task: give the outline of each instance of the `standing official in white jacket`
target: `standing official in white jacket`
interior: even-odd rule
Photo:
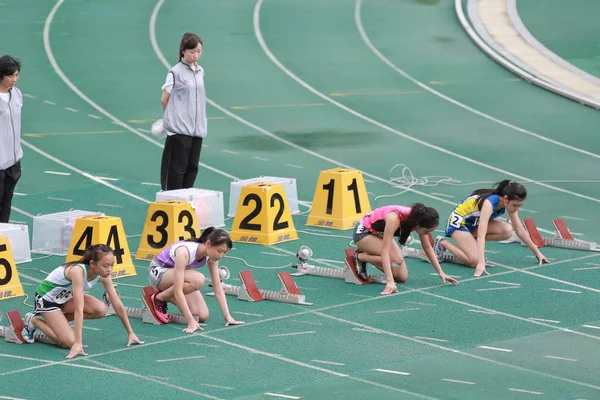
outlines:
[[[5,55],[0,58],[0,223],[9,223],[12,199],[17,182],[21,176],[21,165],[20,161],[23,156],[21,145],[21,111],[23,104],[23,97],[21,92],[15,85],[19,77],[21,66],[20,62],[11,56]]]

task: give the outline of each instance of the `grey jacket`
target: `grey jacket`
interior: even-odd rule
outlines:
[[[23,156],[23,151],[21,147],[21,111],[23,104],[23,99],[21,91],[14,86],[10,92],[9,102],[7,102],[0,97],[0,170],[5,170],[17,163]]]
[[[206,103],[206,94],[204,84],[204,70],[199,66],[194,72],[186,63],[180,62],[171,69],[170,73],[173,73],[174,82],[164,114],[163,119],[164,128],[169,132],[184,135],[205,138],[207,134]]]

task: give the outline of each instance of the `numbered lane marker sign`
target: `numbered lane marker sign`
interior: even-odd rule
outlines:
[[[8,238],[4,236],[0,236],[0,300],[16,297],[23,296],[24,292],[21,284],[19,278],[16,266]]]
[[[231,237],[234,242],[240,242],[269,245],[298,239],[289,208],[284,188],[282,184],[258,183],[242,187],[231,231]]]
[[[354,223],[359,220],[366,214],[372,211],[361,171],[337,168],[320,172],[314,195],[311,210],[306,225],[324,227],[343,230],[352,228]]]
[[[79,260],[84,254],[86,249],[90,246],[96,244],[105,244],[111,247],[114,251],[115,261],[112,274],[112,279],[137,275],[133,264],[122,222],[120,218],[109,216],[85,216],[76,219],[74,228],[66,260],[66,262],[74,262]]]
[[[147,216],[139,246],[136,252],[135,258],[141,260],[151,260],[158,255],[159,252],[170,244],[182,240],[199,237],[200,231],[196,215],[190,202],[175,200],[168,200],[164,201],[154,202],[149,205]]]

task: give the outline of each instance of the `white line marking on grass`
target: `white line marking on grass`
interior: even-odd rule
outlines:
[[[544,394],[541,392],[531,391],[527,390],[512,388],[508,388],[509,391],[519,392],[533,394],[540,395]]]
[[[569,293],[577,294],[581,294],[583,292],[579,291],[570,290],[555,288],[551,288],[548,290],[555,291]]]
[[[475,385],[475,382],[466,381],[450,379],[446,378],[442,378],[441,380],[443,381],[455,383],[466,384],[471,385]]]
[[[407,376],[411,375],[410,373],[398,371],[382,369],[374,369],[375,371],[387,373],[400,375]]]
[[[543,357],[547,358],[561,360],[573,362],[577,362],[579,360],[575,359],[562,357],[546,355],[546,356]]]
[[[513,350],[509,349],[493,347],[485,346],[478,346],[478,348],[479,348],[496,351],[507,352],[513,352]]]
[[[185,357],[175,358],[169,359],[157,360],[155,361],[159,363],[176,361],[185,360],[202,358],[206,358],[206,356],[188,356],[190,357]]]
[[[295,332],[291,333],[277,334],[269,335],[269,337],[275,337],[292,336],[296,335],[313,334],[317,332],[315,331],[306,331],[302,332]]]

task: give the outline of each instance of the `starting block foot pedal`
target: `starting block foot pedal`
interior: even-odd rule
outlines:
[[[8,332],[5,336],[5,341],[11,342],[19,344],[27,344],[21,333],[24,327],[24,324],[19,311],[17,310],[12,310],[7,313],[7,318],[9,322]]]
[[[274,291],[259,289],[250,270],[238,272],[242,283],[241,287],[222,283],[225,294],[237,296],[239,300],[254,302],[266,300],[304,305],[312,305],[312,303],[307,302],[305,297],[297,286],[293,280],[292,275],[288,272],[282,272],[278,274],[280,280],[283,288],[279,291]],[[207,294],[214,295],[214,292]]]

